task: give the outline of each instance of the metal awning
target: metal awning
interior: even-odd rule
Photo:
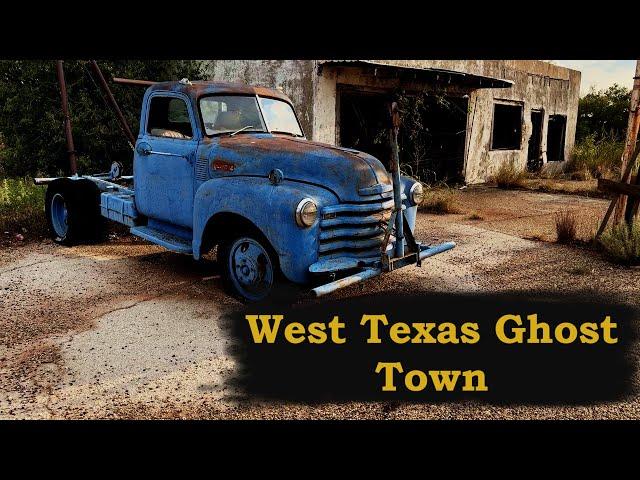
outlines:
[[[513,85],[512,81],[499,78],[484,76],[444,69],[415,67],[399,65],[393,65],[381,62],[366,60],[328,60],[319,62],[319,69],[326,67],[336,67],[357,68],[369,70],[373,76],[388,78],[397,78],[441,84],[449,84],[474,88],[509,88]]]

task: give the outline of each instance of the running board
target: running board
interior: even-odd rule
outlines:
[[[130,233],[175,252],[185,254],[192,254],[192,242],[185,239],[167,232],[151,228],[147,226],[137,226],[130,229]]]

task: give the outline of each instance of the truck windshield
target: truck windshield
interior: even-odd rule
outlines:
[[[301,129],[299,125],[292,107],[286,102],[271,98],[259,97],[262,109],[269,131],[273,133],[281,133],[290,134],[296,136],[303,136]]]
[[[210,96],[201,98],[199,103],[205,129],[207,135],[212,135],[237,132],[240,130],[243,132],[265,132],[266,129],[259,110],[256,97],[252,96]]]

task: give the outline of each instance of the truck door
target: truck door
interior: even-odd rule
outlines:
[[[139,212],[151,218],[192,229],[193,223],[194,174],[194,163],[198,140],[194,134],[194,116],[189,103],[183,95],[167,92],[160,92],[150,96],[147,101],[147,113],[141,120],[145,123],[141,127],[142,134],[138,139],[134,156],[134,183],[136,206]]]

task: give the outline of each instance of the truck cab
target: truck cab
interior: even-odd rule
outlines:
[[[401,213],[406,229],[413,233],[417,206],[422,198],[422,184],[407,177],[400,177],[398,195],[403,208],[394,207],[394,188],[392,177],[379,160],[366,153],[307,140],[290,99],[278,90],[239,84],[185,81],[156,83],[148,88],[143,99],[139,131],[134,152],[132,188],[116,183],[117,177],[84,176],[76,178],[77,185],[92,183],[99,197],[99,215],[129,226],[133,234],[177,252],[200,258],[215,247],[225,285],[235,295],[246,301],[262,300],[271,294],[277,282],[284,280],[300,284],[338,282],[342,279],[383,273],[385,260],[393,256],[395,240],[390,218]],[[81,202],[52,182],[47,197],[49,218],[54,238],[65,244],[64,227],[79,226],[82,216],[77,211]],[[413,244],[416,262],[426,249]],[[74,179],[63,179],[68,186]]]

